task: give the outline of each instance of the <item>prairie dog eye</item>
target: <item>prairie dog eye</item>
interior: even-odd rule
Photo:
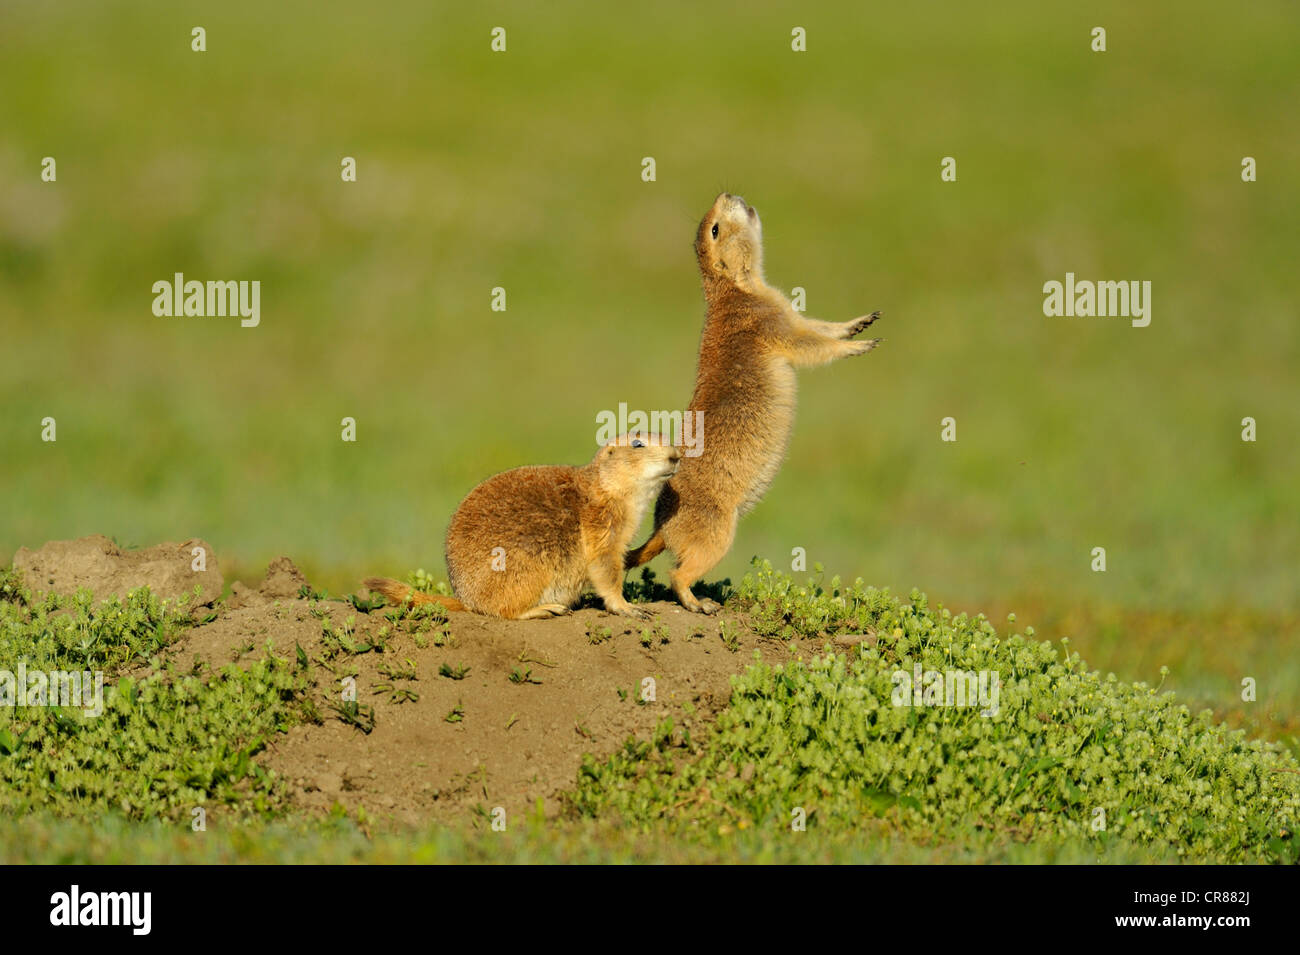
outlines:
[[[712,227],[711,233],[713,238],[716,240],[718,238],[719,232],[718,224],[715,222]]]
[[[640,439],[634,439],[631,443],[631,447],[636,448],[642,448],[646,447],[645,443]]]

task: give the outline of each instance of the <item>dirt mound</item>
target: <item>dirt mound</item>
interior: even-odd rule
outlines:
[[[500,806],[511,820],[542,802],[549,815],[559,809],[558,793],[575,785],[584,752],[603,757],[617,750],[631,734],[646,739],[666,716],[698,738],[730,696],[730,678],[747,664],[759,642],[734,616],[701,617],[670,603],[648,604],[657,617],[643,623],[592,608],[545,621],[507,621],[466,613],[392,621],[392,606],[364,612],[344,601],[299,599],[303,577],[286,557],[274,562],[259,590],[235,583],[231,600],[217,604],[217,618],[188,632],[170,652],[187,670],[197,657],[216,669],[233,662],[250,662],[270,642],[277,655],[294,659],[300,646],[313,665],[317,683],[313,698],[323,722],[296,726],[258,759],[289,782],[291,801],[303,810],[324,813],[337,803],[353,812],[361,806],[373,818],[406,823],[467,822]],[[340,716],[347,677],[353,681],[363,730]],[[765,640],[765,656],[786,658],[782,644]]]
[[[289,558],[282,556],[272,561],[259,587],[255,592],[239,581],[232,583],[232,595],[226,609],[237,609],[266,600],[280,600],[297,598],[302,588],[308,585],[307,579]]]
[[[271,562],[263,581],[259,588],[259,592],[263,597],[274,598],[291,598],[297,596],[301,588],[309,582],[288,557],[281,557]]]
[[[656,618],[637,622],[590,606],[565,617],[533,621],[510,621],[430,608],[408,609],[299,597],[308,582],[289,558],[276,558],[257,589],[234,581],[230,598],[219,600],[223,582],[214,553],[201,539],[126,552],[103,536],[20,549],[14,563],[32,589],[68,593],[87,586],[99,599],[146,584],[162,597],[177,597],[199,585],[215,613],[183,633],[166,653],[188,673],[252,662],[270,644],[276,654],[293,660],[305,654],[316,678],[311,697],[321,721],[302,723],[274,740],[257,760],[288,782],[290,802],[302,811],[325,813],[337,804],[354,813],[362,807],[370,817],[420,825],[432,819],[465,824],[501,806],[512,820],[541,802],[549,815],[559,809],[559,794],[574,785],[585,753],[604,758],[634,735],[644,740],[669,716],[676,731],[699,737],[730,697],[730,677],[746,666],[761,643],[768,658],[787,658],[786,645],[758,639],[735,615],[699,616],[671,603],[646,604]],[[194,548],[203,548],[206,570],[194,570]]]
[[[124,550],[104,535],[93,535],[75,540],[49,542],[35,550],[20,548],[14,557],[13,568],[22,574],[28,587],[39,592],[53,591],[61,595],[68,595],[83,587],[90,589],[98,599],[124,594],[146,584],[161,599],[174,599],[192,592],[197,584],[201,589],[198,604],[211,604],[223,592],[224,580],[212,549],[205,541],[195,538],[180,544],[164,543],[142,550]]]

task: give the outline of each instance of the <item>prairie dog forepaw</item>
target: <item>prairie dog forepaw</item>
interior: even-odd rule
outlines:
[[[861,355],[872,350],[884,340],[883,338],[877,338],[873,339],[858,341],[852,343],[855,347],[851,354],[854,355]]]
[[[650,619],[653,615],[652,613],[629,603],[624,603],[606,607],[612,613],[639,619]]]
[[[881,312],[877,310],[868,315],[855,319],[849,327],[849,335],[850,337],[858,334],[874,323],[877,319],[881,317]]]

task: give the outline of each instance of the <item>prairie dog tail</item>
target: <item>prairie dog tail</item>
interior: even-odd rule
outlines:
[[[436,603],[448,610],[461,611],[466,609],[462,602],[453,597],[424,593],[392,579],[386,578],[372,577],[364,579],[363,584],[370,590],[381,594],[392,603],[400,604],[408,601],[415,605]]]
[[[624,559],[624,570],[630,569],[645,564],[661,553],[666,547],[661,530],[656,530],[648,540],[639,547],[626,553]]]

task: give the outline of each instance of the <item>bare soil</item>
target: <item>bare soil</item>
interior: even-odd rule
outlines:
[[[213,551],[205,541],[195,538],[180,544],[170,542],[139,550],[125,550],[104,535],[93,535],[75,540],[49,542],[34,551],[22,546],[14,556],[13,565],[33,590],[50,591],[67,596],[83,587],[91,589],[97,598],[104,599],[146,585],[161,599],[175,599],[200,589],[197,605],[210,604],[222,595],[224,579]]]

